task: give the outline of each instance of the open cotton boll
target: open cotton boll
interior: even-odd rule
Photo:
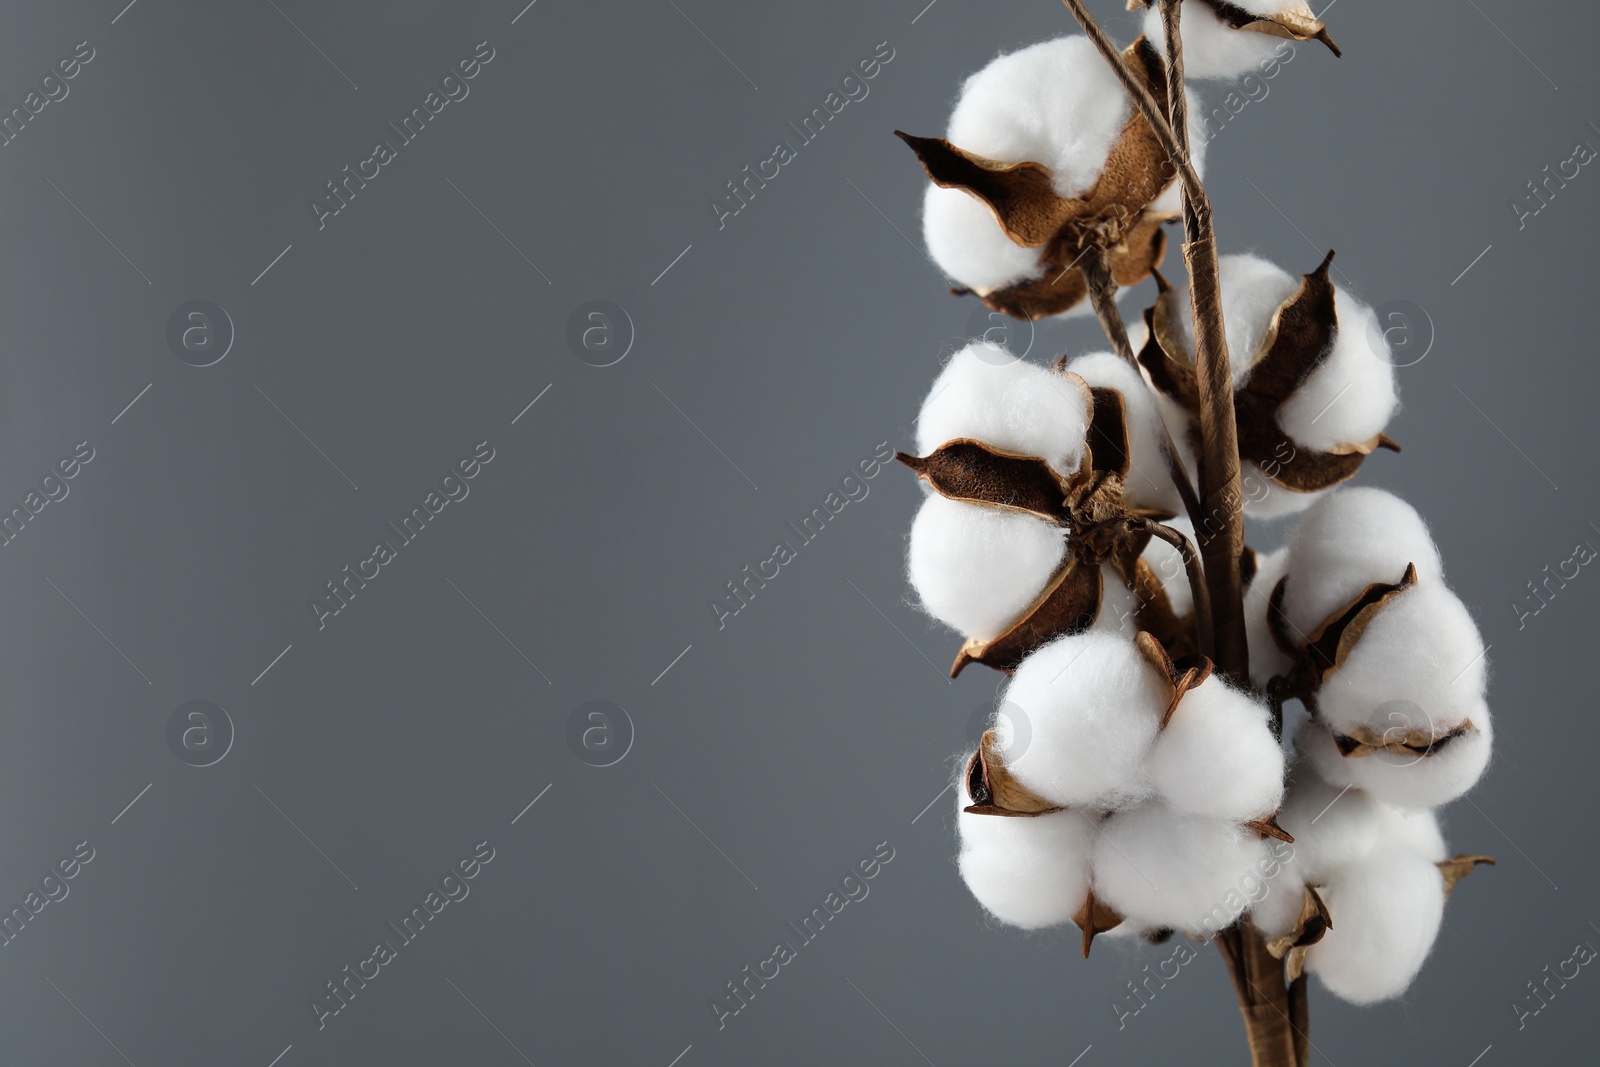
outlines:
[[[1025,929],[1037,929],[1069,922],[1085,902],[1089,886],[1090,862],[1098,814],[1068,810],[1027,817],[968,814],[960,810],[972,802],[963,782],[959,788],[958,829],[961,845],[957,863],[960,875],[978,902],[1001,922]]]
[[[1290,659],[1279,647],[1272,635],[1269,621],[1271,598],[1274,590],[1287,571],[1288,549],[1284,547],[1270,553],[1257,553],[1256,571],[1245,591],[1243,603],[1248,645],[1250,672],[1253,679],[1264,685],[1272,676],[1288,674]]]
[[[1185,77],[1195,79],[1236,79],[1257,68],[1271,58],[1284,41],[1264,33],[1234,29],[1223,23],[1209,4],[1198,0],[1183,3],[1179,25],[1181,35]],[[1165,39],[1159,6],[1152,4],[1144,18],[1143,31],[1165,58]],[[1267,15],[1279,13],[1288,5],[1281,0],[1230,0],[1237,6],[1252,14]]]
[[[1425,757],[1404,751],[1382,751],[1361,757],[1343,757],[1325,724],[1310,723],[1301,730],[1301,742],[1319,774],[1332,783],[1357,787],[1390,804],[1408,808],[1432,808],[1459,798],[1475,784],[1487,766],[1492,746],[1492,727],[1485,709],[1480,726],[1478,715],[1473,718],[1475,728]]]
[[[1325,678],[1318,696],[1318,715],[1334,729],[1349,736],[1362,727],[1397,737],[1416,730],[1439,736],[1469,720],[1486,726],[1487,710],[1484,700],[1487,669],[1483,641],[1465,605],[1438,580],[1425,581],[1393,595],[1374,615],[1340,667]]]
[[[988,207],[964,191],[930,184],[925,194],[923,213],[924,238],[929,254],[948,277],[981,296],[1035,274],[1039,269],[1039,250],[1018,245],[1007,236]]]
[[[926,612],[967,637],[989,640],[1004,632],[1040,594],[1060,564],[1066,551],[1065,531],[1031,515],[956,501],[930,493],[916,516],[909,535],[908,574]]]
[[[1161,449],[1163,426],[1156,401],[1142,374],[1123,359],[1110,352],[1098,352],[1079,357],[1067,364],[1067,370],[1079,374],[1090,386],[1114,388],[1123,396],[1129,440],[1131,468],[1124,482],[1124,500],[1132,507],[1177,514],[1183,511],[1182,502],[1169,474]]]
[[[920,452],[926,456],[948,441],[963,438],[978,440],[996,449],[1042,458],[1065,477],[1077,472],[1084,452],[1091,406],[1083,390],[1063,374],[1014,358],[1001,346],[977,340],[955,354],[937,378],[919,414],[917,424],[917,441]]]
[[[1125,636],[1091,630],[1086,633],[1061,637],[1029,654],[1018,667],[1003,697],[1014,717],[1024,716],[1031,737],[1020,753],[1008,761],[1008,769],[1027,789],[1057,805],[1111,808],[1149,791],[1143,766],[1168,700],[1168,683]],[[1018,728],[1002,719],[1001,740],[1009,746],[1008,730]]]
[[[1389,492],[1369,487],[1344,488],[1323,497],[1305,514],[1291,538],[1284,608],[1293,633],[1307,635],[1360,594],[1369,584],[1399,582],[1408,564],[1415,564],[1421,583],[1443,579],[1440,558],[1425,523],[1414,508]]]
[[[1399,406],[1392,357],[1373,309],[1341,291],[1336,291],[1334,301],[1338,327],[1328,356],[1279,410],[1278,423],[1295,444],[1316,451],[1331,451],[1370,440],[1383,430]]]
[[[1294,839],[1293,870],[1312,885],[1324,883],[1338,871],[1365,858],[1389,828],[1393,810],[1362,790],[1333,785],[1318,774],[1310,760],[1301,760],[1292,767],[1290,784],[1278,822]]]
[[[1247,380],[1261,353],[1261,345],[1272,317],[1279,307],[1293,296],[1301,284],[1301,280],[1261,257],[1247,254],[1221,256],[1219,266],[1224,320],[1232,373],[1237,386]],[[1230,31],[1237,36],[1261,37],[1261,34]]]
[[[1284,762],[1282,751],[1269,726],[1267,709],[1214,675],[1181,697],[1173,716],[1153,744],[1147,768],[1152,786],[1175,808],[1186,813],[1242,822],[1271,815],[1282,803]]]
[[[948,141],[962,149],[1005,163],[1032,161],[1049,168],[1056,193],[1066,198],[1085,194],[1099,176],[1112,146],[1131,114],[1132,104],[1109,66],[1086,36],[1065,36],[999,56],[965,81],[947,128]]]
[[[1305,960],[1306,970],[1319,976],[1330,992],[1358,1006],[1398,996],[1411,984],[1431,950],[1442,922],[1444,899],[1442,876],[1433,863],[1400,849],[1382,849],[1336,875],[1319,891],[1328,907],[1333,924],[1321,941],[1310,947]]]
[[[1094,846],[1093,885],[1096,896],[1136,923],[1205,936],[1230,926],[1263,889],[1262,873],[1270,862],[1268,847],[1253,832],[1228,821],[1181,814],[1163,802],[1152,800],[1111,816],[1102,827]]]

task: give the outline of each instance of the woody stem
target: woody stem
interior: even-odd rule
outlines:
[[[1212,645],[1212,635],[1210,631],[1210,613],[1209,594],[1200,565],[1200,560],[1191,542],[1178,530],[1157,522],[1148,522],[1147,527],[1154,536],[1173,546],[1180,554],[1184,564],[1192,594],[1197,643],[1203,654],[1207,654]]]
[[[1114,300],[1118,287],[1110,268],[1107,253],[1099,245],[1090,244],[1080,256],[1079,260],[1092,306],[1103,330],[1116,352],[1142,379],[1143,375],[1131,346],[1124,321]],[[1186,513],[1198,532],[1204,514],[1200,502],[1165,422],[1158,417],[1159,435],[1158,446],[1169,476],[1177,491]],[[1198,648],[1209,657],[1213,654],[1209,613],[1201,599],[1196,598],[1196,637]],[[1150,401],[1156,403],[1152,390]],[[1189,565],[1187,554],[1184,562]]]
[[[1215,660],[1219,669],[1236,683],[1248,683],[1248,647],[1245,635],[1240,564],[1243,541],[1237,432],[1234,420],[1232,380],[1221,310],[1220,283],[1211,205],[1189,155],[1177,0],[1160,0],[1168,44],[1168,95],[1173,114],[1170,121],[1141,79],[1123,61],[1119,51],[1088,12],[1082,0],[1063,0],[1118,77],[1177,169],[1183,197],[1185,233],[1184,260],[1190,275],[1191,308],[1194,313],[1201,430],[1200,483],[1203,517],[1196,524],[1211,602]]]

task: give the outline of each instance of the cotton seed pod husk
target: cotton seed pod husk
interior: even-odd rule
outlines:
[[[1025,718],[1030,737],[1026,747],[1009,761],[1010,770],[1025,787],[1054,804],[1106,810],[1124,805],[1150,792],[1144,764],[1170,698],[1171,686],[1125,637],[1092,631],[1060,638],[1034,651],[1022,661],[1003,695],[1015,718]],[[1008,741],[1015,724],[1002,723],[1001,736]]]
[[[1366,860],[1343,869],[1319,890],[1332,916],[1332,925],[1320,942],[1310,948],[1305,957],[1306,971],[1317,975],[1335,996],[1355,1004],[1368,1004],[1398,996],[1412,983],[1432,948],[1442,921],[1445,896],[1442,872],[1435,864],[1401,849],[1376,850]]]
[[[1177,515],[1183,511],[1183,504],[1168,472],[1161,445],[1164,428],[1157,402],[1140,372],[1120,357],[1110,352],[1098,352],[1078,357],[1066,363],[1066,369],[1081,376],[1090,386],[1116,389],[1123,396],[1129,437],[1130,465],[1124,481],[1124,499],[1132,508]]]
[[[1160,800],[1150,800],[1108,817],[1095,844],[1093,886],[1096,896],[1135,923],[1152,927],[1169,927],[1194,936],[1208,936],[1231,925],[1248,906],[1248,887],[1257,884],[1269,860],[1268,846],[1257,834],[1231,822],[1182,814]]]

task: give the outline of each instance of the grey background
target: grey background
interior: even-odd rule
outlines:
[[[918,250],[921,175],[891,129],[939,133],[959,79],[1000,51],[1070,30],[1070,16],[1049,1],[750,5],[706,1],[442,3],[79,1],[0,7],[0,92],[12,106],[81,39],[97,56],[0,156],[1,503],[9,509],[81,439],[97,456],[1,556],[0,897],[8,910],[81,839],[97,856],[0,956],[0,1062],[23,1064],[591,1064],[1034,1063],[1242,1063],[1244,1042],[1223,968],[1209,949],[1119,1033],[1109,1003],[1168,949],[1105,945],[1083,962],[1074,930],[1030,936],[988,925],[955,874],[951,796],[934,800],[996,675],[943,676],[956,642],[910,608],[900,560],[917,489],[891,468],[720,632],[707,604],[882,441],[905,446],[917,403],[970,316]],[[1598,177],[1587,168],[1520,232],[1506,201],[1596,131],[1595,12],[1575,4],[1343,2],[1326,13],[1344,60],[1307,46],[1212,143],[1209,174],[1224,251],[1257,250],[1298,271],[1336,245],[1341,270],[1368,301],[1412,300],[1432,319],[1428,357],[1401,371],[1403,456],[1377,455],[1362,477],[1402,492],[1426,514],[1491,646],[1499,754],[1481,787],[1446,812],[1452,846],[1501,858],[1457,892],[1432,960],[1404,1000],[1360,1011],[1313,991],[1318,1063],[1590,1063],[1599,980],[1585,971],[1519,1033],[1511,1002],[1595,931],[1593,666],[1597,580],[1585,572],[1520,631],[1510,602],[1596,530],[1593,306]],[[320,1032],[307,1002],[482,839],[497,850],[470,890]],[[416,543],[320,632],[305,603],[485,438],[498,455]],[[305,203],[485,39],[497,57],[397,160],[321,232]],[[720,1032],[707,1003],[884,840],[896,851],[870,890]],[[883,40],[896,51],[870,88],[720,233],[708,203]],[[567,316],[594,297],[624,306],[638,334],[626,360],[598,370],[567,349]],[[167,350],[168,314],[196,297],[225,307],[238,337],[220,364],[195,369]],[[638,735],[624,760],[596,770],[567,748],[568,716],[591,698],[626,707]],[[191,698],[222,704],[238,734],[225,760],[196,769],[167,748],[167,717]],[[1099,346],[1090,324],[1041,325],[1033,358]],[[1109,28],[1132,37],[1121,3],[1101,2]]]

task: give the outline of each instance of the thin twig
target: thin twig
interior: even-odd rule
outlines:
[[[1124,321],[1114,300],[1118,287],[1110,268],[1105,249],[1090,244],[1079,257],[1091,304],[1103,330],[1116,352],[1132,369],[1144,385],[1153,405],[1159,403],[1133,352]],[[1192,524],[1198,532],[1204,515],[1199,498],[1165,422],[1157,412],[1158,446],[1169,477]],[[1204,639],[1197,639],[1202,653],[1211,654],[1209,620],[1207,616]]]
[[[1213,646],[1210,619],[1209,593],[1197,553],[1192,543],[1181,531],[1158,522],[1151,521],[1146,524],[1152,535],[1166,542],[1178,551],[1183,561],[1191,590],[1197,642],[1202,653],[1208,655]]]

